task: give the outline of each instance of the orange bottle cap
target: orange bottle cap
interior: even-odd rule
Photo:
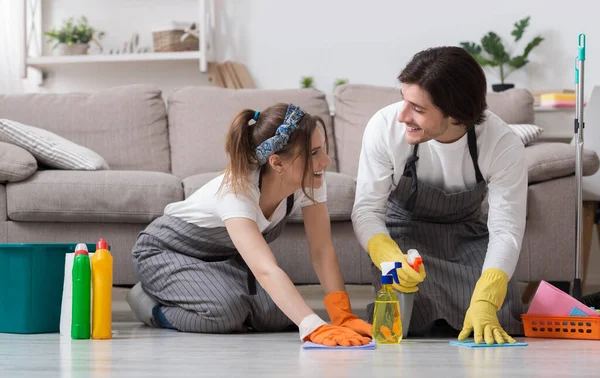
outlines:
[[[104,249],[108,250],[108,242],[107,242],[102,238],[97,242],[96,246],[96,250],[100,249]]]

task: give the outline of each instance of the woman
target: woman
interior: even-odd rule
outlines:
[[[283,331],[294,324],[298,326],[301,340],[332,346],[362,345],[370,342],[371,326],[353,314],[331,239],[329,219],[326,203],[325,168],[331,163],[327,153],[327,140],[323,121],[292,104],[277,104],[261,112],[245,109],[236,116],[228,132],[226,143],[229,164],[224,174],[212,180],[185,200],[168,205],[163,216],[155,220],[141,233],[133,250],[134,268],[141,282],[128,294],[128,301],[138,318],[148,324],[190,332],[215,333],[245,332],[250,329],[263,332]],[[290,213],[302,209],[313,267],[326,293],[324,302],[333,325],[327,324],[309,308],[287,275],[280,269],[268,244],[280,235]]]

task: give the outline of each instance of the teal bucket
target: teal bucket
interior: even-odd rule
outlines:
[[[0,244],[0,332],[5,333],[31,334],[38,333],[58,333],[60,329],[60,320],[65,264],[65,254],[74,252],[77,243],[32,243],[30,244]],[[89,252],[95,252],[96,244],[86,244]]]

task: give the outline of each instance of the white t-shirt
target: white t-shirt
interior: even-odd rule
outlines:
[[[488,216],[489,244],[483,268],[499,268],[511,277],[518,261],[525,227],[527,192],[527,169],[524,158],[524,146],[521,141],[500,118],[490,111],[486,111],[486,121],[475,127],[478,150],[478,164],[482,174],[488,185],[488,197],[489,209]],[[364,134],[357,178],[356,196],[352,216],[354,228],[360,243],[365,249],[370,238],[379,233],[390,235],[385,224],[386,207],[389,195],[396,187],[403,173],[406,160],[412,153],[413,146],[408,144],[405,139],[406,126],[396,120],[404,102],[399,102],[381,109],[368,122]],[[417,175],[419,180],[448,192],[452,193],[472,188],[477,183],[466,134],[456,142],[446,144],[432,140],[420,144],[418,150]]]
[[[259,170],[253,170],[250,174],[250,185],[246,194],[235,194],[226,188],[218,192],[225,175],[220,175],[209,182],[195,192],[185,200],[173,203],[166,206],[164,214],[178,218],[202,228],[208,228],[225,227],[224,221],[231,218],[241,217],[253,220],[257,223],[261,233],[269,230],[276,225],[285,217],[287,206],[287,198],[281,201],[269,219],[266,219],[259,206],[260,192],[258,187],[259,175]],[[292,213],[297,212],[300,208],[314,204],[304,193],[300,188],[294,194],[294,202]],[[314,189],[313,197],[318,203],[326,201],[326,185],[324,179],[323,184],[319,189]]]

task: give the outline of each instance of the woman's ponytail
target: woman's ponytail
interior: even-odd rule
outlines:
[[[229,159],[228,167],[225,172],[225,178],[222,184],[227,184],[232,188],[234,193],[245,193],[250,169],[256,162],[253,152],[253,148],[251,144],[251,135],[253,126],[248,123],[254,118],[255,110],[245,109],[238,113],[229,128],[226,138],[225,149]]]

